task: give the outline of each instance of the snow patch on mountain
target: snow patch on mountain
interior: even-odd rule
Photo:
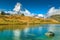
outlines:
[[[50,8],[46,16],[49,17],[53,15],[55,15],[60,14],[60,8],[58,9],[54,8],[56,7],[51,7],[53,8]]]

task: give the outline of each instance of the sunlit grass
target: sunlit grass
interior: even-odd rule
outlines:
[[[11,30],[16,29],[23,29],[29,26],[30,27],[29,25],[34,25],[47,24],[60,24],[60,22],[57,21],[53,19],[49,19],[37,18],[26,16],[14,15],[0,15],[0,30],[9,29]]]

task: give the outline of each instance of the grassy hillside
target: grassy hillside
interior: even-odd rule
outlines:
[[[12,24],[18,24],[16,25],[23,24],[36,24],[49,23],[57,23],[59,22],[53,19],[50,19],[38,18],[31,17],[27,16],[15,15],[0,15],[0,24],[6,24],[4,25],[9,24],[7,25]]]

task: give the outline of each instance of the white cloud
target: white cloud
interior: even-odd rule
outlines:
[[[4,11],[5,13],[16,14],[17,14],[17,12],[11,11]]]
[[[37,18],[43,18],[45,16],[42,14],[38,14],[34,17]]]
[[[60,8],[58,9],[54,8],[56,7],[51,7],[53,8],[50,8],[47,14],[47,17],[49,17],[53,15],[60,14]]]
[[[42,14],[38,14],[38,17],[44,17],[44,15]]]
[[[12,11],[3,11],[6,13],[12,13]]]
[[[18,3],[14,6],[16,7],[12,10],[17,12],[20,11],[21,7],[21,4],[19,3]]]

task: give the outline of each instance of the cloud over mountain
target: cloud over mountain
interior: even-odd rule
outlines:
[[[38,17],[44,17],[44,15],[42,14],[38,14]]]
[[[36,15],[32,15],[36,18],[44,18],[44,15],[42,14],[38,14]]]

